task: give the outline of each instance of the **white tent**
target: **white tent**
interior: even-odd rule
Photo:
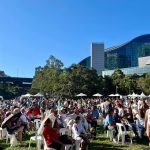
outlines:
[[[92,96],[97,97],[99,97],[104,96],[98,93],[97,93]]]
[[[134,98],[138,97],[139,95],[134,93],[133,91],[133,93],[128,95],[129,97]]]
[[[75,96],[81,97],[86,96],[88,96],[86,94],[82,93],[81,93]]]
[[[21,96],[24,97],[29,97],[34,96],[28,93],[24,95]]]
[[[39,97],[43,97],[43,94],[39,93],[38,93],[33,96]]]
[[[141,98],[143,98],[147,96],[142,92],[140,95]]]

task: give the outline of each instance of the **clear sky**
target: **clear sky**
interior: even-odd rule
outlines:
[[[77,63],[84,58],[90,55],[90,46],[91,42],[104,42],[106,48],[121,44],[139,35],[150,33],[150,0],[0,0],[0,70],[4,70],[6,74],[12,76],[29,77],[33,77],[36,66],[43,66],[47,58],[51,55],[53,55],[64,63],[65,67],[69,66],[73,63]]]

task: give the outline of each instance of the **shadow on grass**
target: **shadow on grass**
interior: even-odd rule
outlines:
[[[98,143],[91,143],[89,147],[89,150],[94,150],[92,149],[97,150],[101,150],[99,149],[106,150],[124,150],[122,149],[126,148],[126,146],[122,146],[120,147],[119,145],[115,145],[115,146],[111,144],[106,144],[100,143],[102,144]]]
[[[31,135],[25,134],[23,136],[23,143],[26,145],[21,146],[17,146],[16,149],[20,149],[21,147],[24,148],[28,148],[29,147],[30,137],[35,135]],[[5,150],[9,148],[10,148],[10,140],[9,140],[7,145],[6,143],[6,139],[2,140],[0,140],[0,147],[1,147]],[[31,148],[36,148],[36,144],[35,141],[31,141],[31,145],[30,143]]]

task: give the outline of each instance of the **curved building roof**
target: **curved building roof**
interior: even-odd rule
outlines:
[[[120,45],[111,47],[104,50],[105,56],[105,60],[104,65],[105,63],[105,69],[109,69],[122,68],[134,67],[138,66],[138,57],[141,57],[150,56],[150,34],[146,34],[137,37],[127,42]],[[80,61],[79,65],[80,64],[84,66],[89,67],[91,66],[91,56],[87,57],[81,61]]]
[[[105,52],[116,50],[125,46],[126,46],[132,42],[138,41],[142,42],[144,39],[144,43],[146,39],[148,43],[149,41],[150,43],[150,34],[144,34],[146,35],[142,35],[135,38],[129,41],[117,46],[115,46],[105,49]]]

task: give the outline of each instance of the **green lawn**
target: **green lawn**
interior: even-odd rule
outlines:
[[[148,139],[146,138],[143,139],[138,141],[139,142],[134,142],[133,140],[133,144],[129,144],[131,143],[128,141],[124,143],[126,144],[122,145],[121,146],[121,142],[118,144],[114,143],[110,141],[109,140],[106,136],[106,133],[101,129],[103,128],[99,128],[98,131],[98,133],[97,140],[92,141],[90,145],[89,146],[89,150],[142,150],[150,148],[148,145]],[[30,136],[24,136],[24,143],[28,144],[27,145],[26,147],[15,147],[13,148],[9,147],[9,144],[5,144],[6,142],[6,140],[0,140],[0,146],[4,148],[6,150],[26,150],[28,149],[29,137]],[[31,145],[31,146],[30,150],[36,150],[36,146],[34,142]]]

